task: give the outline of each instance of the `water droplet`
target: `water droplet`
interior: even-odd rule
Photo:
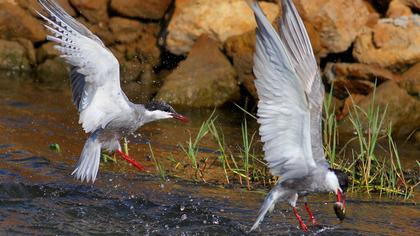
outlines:
[[[184,211],[185,210],[185,206],[181,205],[180,207],[180,211]]]
[[[187,219],[187,215],[185,214],[184,213],[181,217],[181,221],[183,221]]]

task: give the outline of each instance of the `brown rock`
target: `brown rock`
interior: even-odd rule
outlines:
[[[161,19],[164,15],[166,11],[171,3],[171,0],[111,0],[111,9],[124,16],[131,17],[136,17],[156,20]]]
[[[30,12],[33,16],[38,17],[38,15],[37,11],[45,15],[48,13],[41,7],[37,0],[16,0],[19,6],[26,10]],[[70,5],[68,0],[55,0],[68,14],[72,16],[76,16],[76,12],[72,6]]]
[[[349,63],[327,63],[327,64],[324,70],[324,75],[328,82],[334,86],[334,96],[342,99],[348,96],[348,92],[355,94],[361,94],[366,95],[370,94],[375,86],[375,81],[377,85],[389,80],[398,82],[402,80],[400,76],[392,73],[391,71],[375,66],[365,64]]]
[[[402,17],[394,19],[381,19],[377,25],[372,29],[358,36],[354,44],[353,55],[359,62],[367,64],[372,64],[393,69],[402,69],[408,65],[413,64],[420,61],[420,18],[416,15],[409,17]]]
[[[36,70],[37,77],[41,82],[55,84],[64,84],[63,82],[68,80],[69,76],[69,71],[67,63],[61,58],[56,57],[52,59],[48,59],[43,63],[38,66]]]
[[[92,23],[107,22],[108,20],[107,8],[109,0],[70,0],[71,4],[76,8],[79,13],[88,19],[88,21]]]
[[[140,31],[142,27],[141,23],[137,21],[119,17],[112,17],[109,22],[109,27],[115,38],[117,42],[125,43],[133,41],[139,37],[142,32]]]
[[[243,84],[243,85],[252,96],[257,99],[258,97],[254,83],[255,78],[253,74],[253,56],[255,49],[255,34],[254,30],[239,36],[234,36],[228,39],[225,44],[225,49],[228,56],[232,59],[233,65],[238,75],[238,81]]]
[[[420,0],[400,0],[401,2],[407,6],[408,6],[416,10],[420,10]]]
[[[410,69],[403,73],[402,78],[403,76],[403,80],[401,84],[407,91],[410,94],[416,96],[420,98],[420,63],[417,63],[417,64],[411,67]]]
[[[27,58],[28,58],[31,65],[35,65],[37,61],[36,60],[36,54],[35,49],[33,44],[30,40],[23,38],[18,38],[15,40],[25,48]]]
[[[24,10],[17,5],[12,4],[8,3],[0,2],[0,33],[1,37],[6,39],[17,38],[21,37],[29,39],[33,42],[37,42],[44,41],[46,35],[43,27],[40,22]]]
[[[358,34],[361,33],[364,27],[370,19],[370,15],[369,10],[363,0],[298,0],[303,11],[305,18],[313,24],[315,28],[320,34],[321,47],[323,48],[324,54],[331,52],[336,53],[346,51],[350,46]]]
[[[399,0],[392,0],[390,4],[387,12],[386,15],[389,18],[397,18],[403,16],[408,16],[412,15],[412,12],[410,8],[404,4]]]
[[[414,130],[420,128],[420,101],[407,94],[405,90],[400,88],[394,81],[388,81],[377,87],[375,95],[371,94],[358,102],[357,104],[362,110],[367,111],[372,102],[373,95],[375,96],[374,107],[379,107],[382,114],[387,109],[383,125],[384,129],[390,126],[391,124],[393,133],[397,137],[406,138]],[[348,116],[347,116],[339,127],[340,132],[349,133],[353,133],[354,130]],[[363,125],[366,129],[367,125],[366,118],[362,116],[361,119]]]
[[[239,87],[236,80],[236,75],[235,71],[223,54],[220,51],[216,42],[203,34],[194,45],[189,55],[186,60],[181,62],[174,72],[165,79],[164,84],[157,94],[157,99],[164,100],[172,104],[189,106],[194,107],[210,107],[219,106],[232,99],[237,99],[239,95]]]
[[[88,22],[86,19],[82,17],[78,17],[76,20],[85,26],[94,34],[98,36],[105,45],[111,45],[115,43],[115,35],[112,33],[107,24],[102,23],[104,22],[94,23]]]
[[[0,39],[0,70],[26,71],[31,70],[30,65],[25,48],[20,44],[18,42],[8,41]]]
[[[255,29],[256,24],[251,10],[245,0],[232,0],[228,1],[224,0],[176,0],[174,13],[168,27],[168,34],[166,40],[166,46],[169,51],[178,55],[185,54],[190,51],[191,47],[199,36],[203,34],[207,34],[212,38],[222,43],[226,41],[229,37],[242,34]],[[261,2],[262,7],[271,22],[277,16],[278,12],[278,5],[271,3]]]
[[[47,59],[51,59],[56,57],[60,55],[60,53],[53,47],[57,44],[52,42],[48,42],[46,43],[45,43],[40,47],[36,50],[36,57],[38,64],[44,63],[43,62]]]

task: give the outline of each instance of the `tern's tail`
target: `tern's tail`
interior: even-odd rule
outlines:
[[[278,185],[276,185],[269,193],[266,197],[259,211],[259,213],[257,218],[255,222],[250,231],[250,232],[256,229],[264,218],[264,217],[268,211],[272,211],[277,201],[285,195],[285,193],[283,189]]]
[[[100,161],[101,149],[101,144],[97,138],[94,132],[86,141],[80,157],[75,169],[72,173],[72,175],[75,175],[75,178],[80,180],[83,182],[85,179],[88,183],[90,181],[94,182],[96,178],[99,166]]]

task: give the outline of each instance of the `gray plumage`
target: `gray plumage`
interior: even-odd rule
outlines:
[[[256,221],[251,230],[256,229],[268,211],[273,208],[277,201],[286,201],[294,208],[299,196],[314,192],[334,192],[341,191],[336,174],[330,170],[323,152],[321,123],[324,92],[318,68],[305,27],[296,9],[291,0],[281,0],[283,14],[280,23],[280,33],[277,33],[265,16],[257,2],[248,0],[249,4],[254,12],[257,24],[256,37],[256,47],[254,57],[254,73],[256,77],[255,83],[259,99],[257,112],[260,133],[266,160],[272,174],[280,177],[278,183],[269,193],[261,208]]]
[[[143,105],[130,102],[124,92],[121,90],[119,64],[114,55],[108,50],[100,39],[64,11],[58,4],[51,0],[38,0],[47,12],[48,16],[37,13],[47,22],[45,26],[52,35],[47,35],[47,39],[56,43],[55,47],[70,66],[70,80],[72,88],[72,100],[80,114],[79,121],[82,125],[84,130],[90,135],[84,146],[79,160],[73,173],[77,179],[95,182],[98,171],[101,149],[112,151],[121,150],[119,140],[135,131],[144,124],[156,120],[170,118],[176,118],[182,120],[187,119],[178,114],[168,105],[164,103],[161,110],[148,111]]]

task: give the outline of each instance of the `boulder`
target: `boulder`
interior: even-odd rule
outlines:
[[[408,6],[404,4],[399,0],[394,0],[390,2],[389,7],[387,11],[386,16],[389,18],[397,18],[403,16],[408,16],[412,15],[412,11],[411,10]]]
[[[25,47],[20,44],[17,42],[4,40],[0,39],[0,70],[7,70],[24,71],[28,71],[31,69],[30,64]]]
[[[27,38],[33,42],[37,42],[44,41],[46,36],[44,28],[40,22],[34,17],[26,11],[21,8],[17,5],[6,2],[0,2],[0,32],[1,38],[11,39],[12,38]]]
[[[244,33],[255,29],[256,24],[251,10],[245,0],[211,0],[176,0],[174,13],[167,29],[168,33],[166,40],[166,48],[171,52],[177,55],[187,54],[196,40],[201,34],[206,34],[217,41],[222,43],[231,36],[240,35]],[[278,6],[273,3],[261,2],[261,6],[271,22],[276,17],[279,11]]]
[[[100,38],[102,42],[106,45],[110,45],[114,44],[116,39],[115,40],[116,35],[114,35],[111,31],[108,26],[108,24],[104,24],[103,22],[95,23],[88,22],[84,17],[79,17],[75,19],[80,23],[87,27],[91,32]]]
[[[420,10],[420,0],[400,0],[402,3],[411,8],[416,10],[416,11]]]
[[[92,23],[107,22],[108,20],[107,8],[109,0],[70,0],[70,3],[75,7],[77,11]]]
[[[298,0],[298,5],[305,18],[312,23],[320,35],[320,42],[324,53],[321,53],[324,55],[328,53],[338,53],[346,51],[351,45],[355,38],[363,31],[364,27],[370,19],[371,15],[367,6],[363,0]]]
[[[36,52],[33,43],[29,40],[25,38],[16,38],[15,40],[25,48],[27,59],[28,57],[31,66],[37,65],[36,64]]]
[[[195,107],[210,107],[219,106],[230,100],[239,98],[239,87],[236,78],[235,70],[225,56],[219,50],[217,42],[203,34],[196,42],[186,60],[181,62],[177,68],[165,79],[163,85],[157,94],[156,98],[160,100],[164,100],[172,104]]]
[[[53,47],[57,44],[53,42],[49,42],[42,44],[36,51],[36,55],[37,63],[39,64],[43,63],[46,59],[51,59],[56,57],[60,55],[60,53]]]
[[[48,59],[37,67],[36,72],[37,77],[40,81],[44,83],[55,84],[62,84],[66,83],[63,81],[68,81],[69,75],[69,69],[67,64],[62,58],[56,57],[57,58]]]
[[[409,135],[416,129],[420,128],[420,101],[407,94],[405,90],[399,87],[398,84],[393,81],[388,81],[377,87],[375,94],[372,93],[364,98],[359,100],[357,104],[362,110],[367,111],[372,102],[373,95],[375,97],[374,104],[375,110],[378,106],[382,114],[386,110],[385,119],[383,125],[384,129],[391,125],[393,133],[396,137],[405,139]],[[348,115],[339,126],[339,131],[345,133],[353,133],[354,130]],[[367,123],[364,116],[361,120],[364,127],[367,127]]]
[[[156,20],[162,19],[172,0],[112,0],[110,6],[112,10],[123,16],[130,17],[135,17]]]
[[[408,70],[402,74],[403,80],[401,84],[403,88],[407,90],[408,93],[414,96],[417,96],[417,98],[420,98],[420,63],[417,63],[417,64],[413,66]]]
[[[409,17],[401,17],[394,19],[387,18],[385,19],[381,19],[374,28],[365,32],[358,36],[354,44],[353,55],[358,62],[376,65],[382,67],[387,67],[396,70],[402,70],[410,65],[420,61],[420,17],[417,15],[413,15]]]
[[[142,28],[142,24],[138,21],[119,17],[112,17],[109,22],[109,27],[116,41],[121,43],[125,43],[133,41],[139,37],[142,32],[139,30]]]
[[[355,94],[360,94],[367,95],[371,93],[375,87],[375,83],[378,85],[386,81],[390,80],[399,82],[403,79],[399,75],[395,74],[388,70],[376,66],[364,64],[352,63],[327,63],[327,64],[324,70],[324,76],[329,84],[333,84],[334,88],[334,96],[342,99],[348,96],[348,92]]]
[[[42,14],[46,15],[47,13],[41,6],[38,2],[38,0],[16,0],[19,6],[26,10],[30,12],[33,16],[38,17],[38,12],[42,13]],[[66,12],[72,16],[76,16],[76,12],[72,6],[70,5],[69,0],[55,0]]]

